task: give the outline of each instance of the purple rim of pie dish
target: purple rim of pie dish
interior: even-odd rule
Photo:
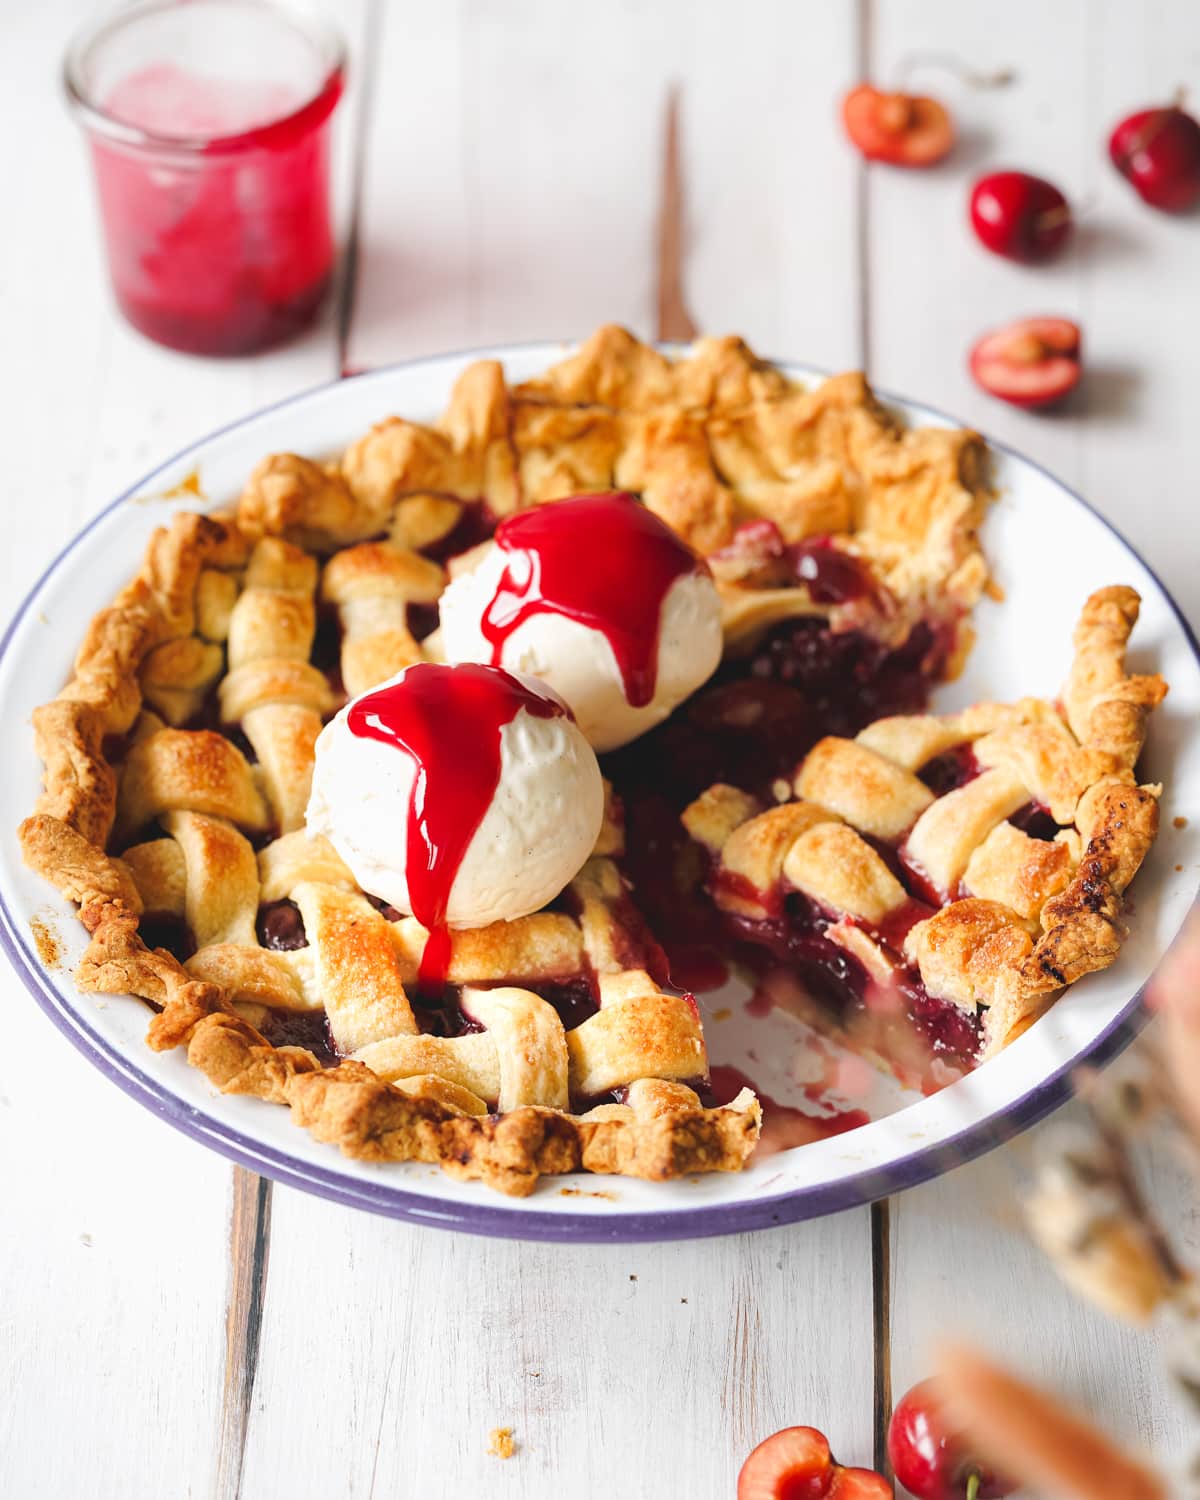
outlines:
[[[508,1208],[481,1196],[478,1202],[458,1203],[406,1191],[390,1182],[364,1180],[296,1157],[203,1114],[125,1058],[58,995],[20,933],[19,925],[0,893],[0,948],[49,1019],[97,1068],[133,1098],[181,1132],[262,1176],[349,1206],[408,1221],[486,1236],[558,1242],[644,1242],[691,1239],[769,1228],[847,1210],[919,1184],[979,1156],[1030,1127],[1073,1096],[1072,1074],[1084,1063],[1102,1066],[1117,1056],[1145,1024],[1144,984],[1085,1052],[1070,1059],[1001,1112],[969,1126],[938,1144],[920,1148],[882,1166],[776,1195],[682,1210],[591,1215]],[[17,628],[49,576],[105,517],[200,447],[258,417],[312,397],[341,383],[335,380],[282,399],[208,433],[156,467],[98,513],[51,562],[27,594],[0,641],[0,661],[4,658]],[[1199,665],[1200,642],[1180,607],[1152,569],[1118,529],[1080,495],[1040,465],[1005,444],[987,438],[990,447],[1038,471],[1099,520],[1153,578]],[[462,350],[393,363],[347,378],[367,380],[478,351]],[[964,425],[933,407],[912,402],[950,425]],[[904,399],[879,392],[884,402]]]

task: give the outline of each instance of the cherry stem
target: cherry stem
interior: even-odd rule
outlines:
[[[977,1500],[981,1484],[981,1476],[980,1472],[976,1470],[971,1472],[968,1477],[966,1491],[965,1500]]]
[[[1068,204],[1045,211],[1037,217],[1037,223],[1042,230],[1046,230],[1056,228],[1070,220],[1073,212]]]
[[[974,69],[952,54],[935,52],[911,54],[901,60],[895,73],[901,85],[905,84],[916,69],[925,68],[947,72],[971,88],[986,89],[1005,87],[1015,81],[1017,75],[1013,68],[1003,68],[988,73]]]
[[[1188,96],[1187,86],[1181,85],[1176,90],[1171,99],[1165,107],[1152,112],[1143,127],[1122,159],[1126,163],[1136,154],[1149,146],[1165,126],[1169,113],[1182,108]]]

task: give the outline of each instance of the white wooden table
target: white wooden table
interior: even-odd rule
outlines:
[[[1200,9],[1186,0],[753,0],[565,5],[552,0],[341,0],[357,68],[339,126],[338,188],[345,257],[339,293],[319,329],[295,347],[254,361],[202,362],[155,349],[121,326],[107,299],[84,155],[55,87],[58,58],[84,0],[37,0],[0,17],[0,95],[8,105],[1,167],[0,304],[4,511],[0,604],[7,615],[57,548],[116,490],[201,432],[345,369],[473,343],[582,335],[609,319],[652,333],[652,250],[663,98],[670,80],[682,83],[692,308],[706,330],[742,332],[760,350],[839,367],[865,362],[878,384],[938,404],[1045,462],[1134,537],[1185,608],[1198,615],[1195,476],[1200,469],[1200,219],[1169,220],[1143,208],[1105,161],[1106,131],[1120,114],[1200,81]],[[727,1497],[747,1449],[780,1425],[817,1423],[848,1462],[872,1462],[890,1397],[924,1372],[931,1339],[964,1329],[1165,1458],[1187,1446],[1186,1420],[1169,1395],[1154,1336],[1120,1331],[1068,1297],[1017,1228],[1010,1150],[880,1207],[759,1235],[654,1247],[541,1247],[475,1240],[372,1218],[254,1179],[158,1123],[89,1068],[7,974],[0,1086],[0,1491],[6,1497],[342,1496]],[[1020,74],[1008,91],[968,94],[953,80],[929,77],[959,113],[965,139],[953,163],[921,175],[864,167],[840,136],[834,101],[860,75],[887,80],[905,55],[933,50]],[[964,353],[975,333],[1010,316],[1049,310],[1083,322],[1091,375],[1067,413],[1035,418],[988,401],[965,378]],[[985,255],[964,227],[966,183],[983,162],[1039,168],[1092,210],[1066,258],[1036,274]],[[1195,1199],[1163,1170],[1176,1224],[1196,1244]],[[507,1463],[486,1454],[489,1429],[512,1426],[518,1453]]]

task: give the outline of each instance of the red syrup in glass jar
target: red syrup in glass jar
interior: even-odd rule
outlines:
[[[340,67],[329,73],[315,96],[280,84],[255,85],[193,75],[169,62],[141,68],[118,83],[102,102],[106,115],[153,138],[131,143],[97,134],[91,144],[115,298],[130,324],[155,341],[188,352],[212,355],[242,354],[277,344],[298,332],[312,319],[329,286],[335,256],[329,209],[330,118],[344,86]]]

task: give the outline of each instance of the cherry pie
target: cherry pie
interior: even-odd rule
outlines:
[[[733,338],[702,340],[678,362],[609,327],[539,379],[510,387],[492,360],[467,368],[436,426],[387,418],[331,462],[278,453],[259,464],[234,510],[180,515],[153,536],[137,578],[92,622],[65,690],[33,718],[46,789],[20,833],[27,861],[75,903],[92,940],[76,976],[82,988],[148,1000],[152,1048],[180,1047],[219,1089],[283,1103],[314,1136],[366,1161],[421,1160],[522,1195],[543,1175],[581,1169],[656,1178],[742,1167],[757,1142],[762,1109],[749,1089],[724,1103],[713,1097],[698,1006],[680,984],[682,947],[720,923],[727,960],[789,969],[813,1019],[910,1077],[973,1064],[1026,1026],[1062,986],[1112,960],[1120,940],[1120,899],[1155,833],[1156,792],[1133,779],[1147,713],[1166,691],[1159,678],[1126,677],[1122,657],[1138,604],[1130,589],[1106,589],[1087,602],[1062,708],[1033,700],[938,718],[923,715],[930,686],[954,674],[971,645],[970,610],[989,582],[975,533],[987,501],[986,448],[972,432],[901,427],[854,374],[802,389]],[[304,830],[317,734],[339,706],[436,651],[437,604],[448,577],[509,512],[569,495],[630,490],[706,557],[721,594],[726,653],[715,676],[656,729],[602,759],[609,801],[593,856],[554,903],[523,919],[453,933],[444,991],[425,995],[416,983],[427,932],[358,884],[330,844]]]

